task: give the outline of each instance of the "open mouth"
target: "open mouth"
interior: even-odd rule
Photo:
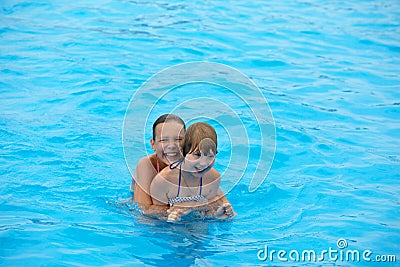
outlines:
[[[168,162],[167,164],[169,164],[176,161],[181,158],[181,154],[178,152],[167,152],[169,153],[164,153],[163,156],[164,156],[164,160]]]
[[[164,153],[165,156],[170,157],[174,157],[178,156],[178,153],[176,152],[172,152],[168,153]]]

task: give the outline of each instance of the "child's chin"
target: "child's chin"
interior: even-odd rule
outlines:
[[[204,169],[200,171],[195,171],[196,174],[201,175],[202,175],[208,172],[211,168],[207,168],[205,169]]]

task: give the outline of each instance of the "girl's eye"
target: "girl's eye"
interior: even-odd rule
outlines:
[[[201,154],[199,153],[194,153],[193,155],[198,158],[202,157],[201,156]]]
[[[160,141],[161,143],[169,141],[166,139],[161,139]]]

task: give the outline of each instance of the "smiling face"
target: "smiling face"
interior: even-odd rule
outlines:
[[[150,141],[153,151],[155,151],[159,159],[168,165],[180,159],[182,156],[180,149],[181,142],[185,134],[184,125],[174,120],[170,120],[163,123],[158,124],[155,129],[155,139],[151,139]]]
[[[211,150],[205,151],[197,150],[190,153],[186,154],[185,159],[183,171],[190,172],[192,176],[199,177],[203,176],[206,173],[214,166],[215,160],[215,155],[214,151],[210,149]]]
[[[187,130],[182,147],[183,153],[185,159],[183,169],[184,171],[189,173],[193,176],[198,178],[210,170],[213,166],[215,162],[215,156],[217,153],[217,136],[215,131],[213,127],[206,123],[202,122],[198,122],[190,126]]]

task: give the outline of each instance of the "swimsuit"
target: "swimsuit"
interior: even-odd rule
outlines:
[[[206,198],[202,195],[202,176],[200,179],[200,185],[199,194],[194,196],[186,197],[181,197],[179,196],[180,190],[181,181],[182,177],[182,170],[181,165],[183,161],[183,158],[175,162],[170,165],[170,169],[173,169],[179,166],[179,172],[178,189],[177,196],[168,200],[169,205],[172,206],[177,203],[179,203],[191,201],[200,201]]]
[[[149,158],[153,166],[157,171],[158,174],[162,169],[163,169],[169,165],[167,164],[165,164],[162,160],[158,158],[157,154],[154,154],[149,157],[151,158]]]

